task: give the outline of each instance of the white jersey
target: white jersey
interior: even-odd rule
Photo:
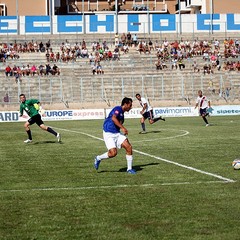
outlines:
[[[204,109],[208,107],[208,103],[209,101],[206,96],[203,95],[202,97],[198,96],[196,102],[197,105],[198,103],[198,107],[202,109]]]
[[[144,112],[144,113],[149,111],[153,109],[152,108],[149,103],[147,99],[143,97],[141,97],[141,100],[139,102],[142,107],[144,107],[145,103],[146,104],[146,108]]]

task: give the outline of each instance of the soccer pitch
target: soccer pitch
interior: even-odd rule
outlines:
[[[159,121],[153,125],[146,123],[148,134],[139,134],[140,128],[139,119],[125,119],[125,126],[129,132],[129,139],[133,146],[134,152],[133,168],[137,171],[137,175],[130,175],[126,173],[126,162],[124,149],[119,150],[117,157],[101,161],[98,172],[93,168],[94,156],[106,152],[106,148],[102,139],[102,120],[44,122],[62,134],[62,142],[58,143],[53,135],[43,131],[35,125],[31,126],[33,137],[33,143],[27,144],[22,143],[27,137],[22,123],[1,123],[0,155],[0,239],[57,239],[75,239],[124,240],[185,239],[198,240],[203,239],[230,240],[239,239],[239,232],[238,228],[240,217],[239,199],[240,191],[240,170],[233,170],[231,162],[240,156],[239,146],[240,142],[240,116],[227,116],[223,117],[210,117],[209,121],[213,126],[206,127],[201,117],[166,118],[166,122]]]

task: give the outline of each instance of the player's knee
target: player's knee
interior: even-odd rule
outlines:
[[[117,154],[117,149],[113,148],[115,149],[110,149],[108,152],[108,157],[111,158],[115,157]]]

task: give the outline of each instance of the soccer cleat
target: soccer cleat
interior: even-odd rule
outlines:
[[[165,118],[164,118],[160,116],[160,120],[165,121],[166,121]]]
[[[61,142],[61,134],[59,133],[57,133],[57,137],[56,135],[58,142]]]
[[[33,141],[29,139],[28,139],[23,142],[25,143],[31,143]]]
[[[148,132],[144,131],[140,131],[139,134],[146,134]]]
[[[132,174],[136,174],[136,171],[134,169],[130,169],[126,171],[128,172],[126,173]]]
[[[98,160],[96,156],[94,160],[96,160],[94,162],[94,166],[96,170],[98,170],[101,160]]]
[[[206,124],[206,127],[210,126],[210,124]]]

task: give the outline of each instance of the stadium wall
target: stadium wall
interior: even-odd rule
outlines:
[[[131,14],[117,15],[108,13],[110,14],[77,15],[70,15],[64,16],[60,15],[51,17],[49,16],[20,16],[19,18],[16,16],[0,16],[0,35],[11,35],[46,34],[65,34],[112,33],[118,32],[119,33],[127,32],[136,33],[200,33],[209,32],[213,33],[236,32],[240,32],[240,14],[185,14],[181,15],[171,14]]]

